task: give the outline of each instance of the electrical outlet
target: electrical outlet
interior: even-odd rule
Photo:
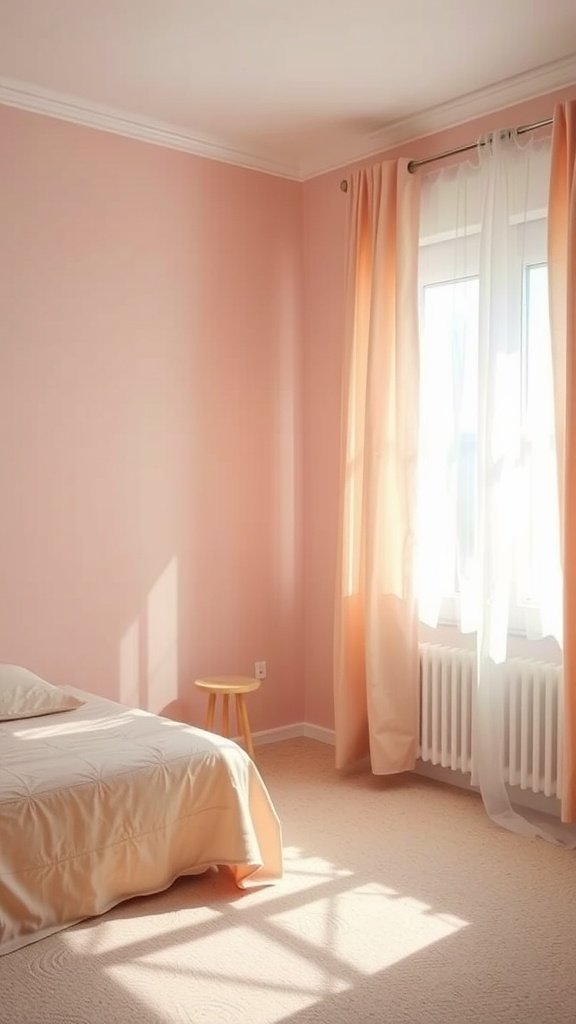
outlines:
[[[255,663],[255,678],[261,680],[266,679],[266,661],[259,661]]]

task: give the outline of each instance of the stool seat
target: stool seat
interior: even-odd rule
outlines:
[[[195,684],[199,689],[203,689],[209,692],[234,694],[252,692],[260,687],[260,680],[254,678],[231,675],[227,676],[222,676],[208,677],[196,680]]]
[[[229,696],[235,696],[237,726],[243,737],[246,749],[250,756],[254,759],[254,752],[248,715],[244,698],[244,694],[257,690],[260,686],[260,680],[249,677],[230,675],[225,675],[196,679],[194,685],[199,689],[208,693],[208,704],[205,723],[205,730],[213,731],[216,707],[216,700],[219,695],[222,699],[222,731],[225,736],[229,736]]]

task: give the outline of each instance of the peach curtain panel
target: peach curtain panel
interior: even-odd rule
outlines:
[[[552,337],[555,383],[557,446],[558,452],[564,583],[564,767],[562,802],[562,821],[576,823],[576,268],[576,101],[557,105],[554,111],[549,216],[549,272]]]
[[[417,298],[419,183],[404,161],[389,161],[353,174],[350,194],[348,297],[343,388],[341,500],[335,623],[335,678],[336,766],[346,768],[369,755],[374,774],[396,773],[415,767],[419,709],[419,664],[413,582],[414,505],[418,431],[418,321]]]

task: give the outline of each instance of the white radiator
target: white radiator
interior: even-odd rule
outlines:
[[[501,666],[504,691],[503,754],[505,779],[511,785],[549,796],[559,795],[561,788],[561,743],[562,737],[560,688],[561,666],[536,661],[511,659]],[[476,656],[474,652],[426,643],[420,645],[421,689],[420,741],[418,753],[422,761],[471,774],[471,785],[477,785],[474,759],[473,728],[476,682]]]

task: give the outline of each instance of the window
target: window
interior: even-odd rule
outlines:
[[[542,608],[558,590],[559,574],[556,474],[546,255],[547,150],[542,151],[526,176],[520,201],[506,210],[505,220],[491,224],[492,237],[486,238],[483,184],[480,173],[469,167],[433,176],[424,187],[420,253],[420,448],[419,455],[416,582],[421,618],[432,625],[442,621],[458,624],[465,631],[476,629],[482,572],[486,573],[486,560],[501,560],[508,607],[508,629],[534,636],[553,630]],[[496,524],[487,543],[483,519],[491,517]]]

